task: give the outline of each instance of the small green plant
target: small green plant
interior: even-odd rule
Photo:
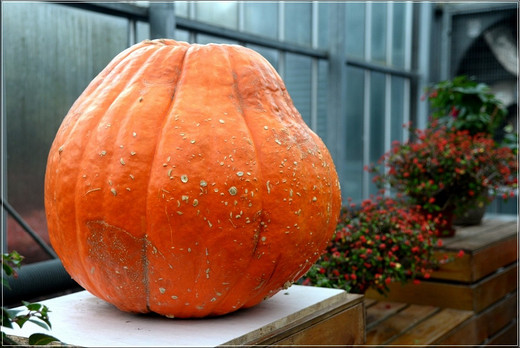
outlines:
[[[510,122],[506,122],[507,110],[503,104],[492,92],[489,86],[484,83],[479,83],[465,76],[458,76],[451,80],[441,81],[425,89],[423,100],[428,99],[431,110],[431,125],[442,126],[460,131],[467,131],[472,135],[479,133],[484,133],[492,136],[499,146],[510,147],[516,154],[518,147],[518,136]]]
[[[493,135],[503,123],[507,114],[507,110],[499,99],[492,94],[488,85],[474,81],[465,76],[458,76],[451,80],[442,81],[430,87],[426,90],[426,94],[430,103],[432,120],[437,122],[441,126],[453,127],[457,130],[467,130],[473,135],[480,133],[484,133]]]
[[[47,306],[37,303],[33,303],[22,301],[24,309],[8,309],[2,306],[2,319],[1,326],[7,328],[13,328],[13,324],[17,325],[21,328],[26,322],[31,322],[47,330],[51,328],[51,325],[48,314],[50,312]],[[15,251],[2,254],[2,265],[5,276],[11,276],[16,278],[18,275],[16,269],[20,268],[24,257]],[[30,336],[28,341],[29,345],[45,345],[59,340],[49,335],[39,333],[35,333]],[[11,339],[2,330],[2,345],[17,345],[18,343]],[[3,275],[2,280],[3,286],[10,288],[7,280]]]

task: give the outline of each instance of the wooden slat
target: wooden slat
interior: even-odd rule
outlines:
[[[517,317],[517,291],[509,294],[498,302],[494,304],[481,313],[473,317],[462,325],[459,330],[454,331],[437,342],[436,344],[449,346],[458,345],[480,344],[489,337],[494,335],[505,327]]]
[[[504,239],[499,243],[497,243],[482,251],[477,252],[473,256],[472,280],[476,281],[491,273],[497,269],[505,266],[517,260],[518,250],[518,241],[516,233],[514,237]]]
[[[449,309],[444,309],[425,320],[388,343],[392,345],[428,345],[433,344],[472,316],[473,312],[447,308]]]
[[[357,345],[364,344],[365,338],[364,313],[364,308],[363,304],[358,304],[325,320],[292,334],[288,337],[274,343],[273,346],[296,345]]]
[[[508,238],[516,235],[517,230],[515,221],[497,226],[493,228],[488,228],[481,233],[471,236],[471,238],[466,238],[449,244],[449,249],[462,249],[468,251],[475,251],[485,247],[489,247],[493,243],[495,243],[500,240],[504,238]]]
[[[294,336],[292,339],[298,339],[299,335],[304,335],[306,330],[310,330],[317,325],[329,322],[330,318],[334,318],[339,314],[346,313],[350,313],[350,319],[343,317],[347,321],[339,326],[345,328],[349,334],[354,332],[350,331],[350,326],[357,327],[361,325],[362,329],[362,337],[356,340],[364,341],[365,323],[364,317],[365,313],[363,295],[355,294],[346,294],[339,299],[330,303],[322,308],[308,313],[305,315],[298,314],[296,318],[291,318],[295,321],[283,323],[280,320],[280,327],[268,333],[264,333],[257,338],[251,339],[240,337],[234,340],[228,342],[224,345],[268,345],[279,344],[284,340]],[[289,321],[289,317],[285,317],[283,321]],[[353,308],[358,308],[354,311],[348,311]],[[342,329],[337,332],[345,331]]]
[[[375,299],[372,299],[364,298],[364,302],[365,308],[368,308],[377,302]]]
[[[505,346],[505,345],[513,347],[518,347],[518,325],[517,320],[516,319],[498,333],[485,342],[485,346],[500,345]]]
[[[389,342],[419,323],[426,319],[440,310],[436,307],[430,306],[409,305],[405,308],[394,315],[381,322],[370,329],[367,322],[366,345],[384,345],[389,343]]]
[[[408,305],[404,303],[390,302],[385,301],[381,301],[366,309],[366,322],[367,328],[375,325],[379,322],[390,316],[391,316]]]
[[[489,276],[474,284],[466,285],[436,281],[423,281],[419,284],[389,284],[391,290],[387,297],[385,297],[372,290],[366,291],[366,297],[382,301],[386,300],[390,301],[410,303],[422,305],[429,305],[467,310],[471,310],[479,312],[498,300],[517,287],[517,280],[516,276],[517,268],[517,264],[515,263]]]
[[[516,262],[500,271],[498,271],[491,276],[487,277],[476,285],[474,287],[474,301],[473,310],[479,312],[483,310],[493,303],[516,289],[518,285],[518,281],[517,277],[518,271],[518,266]]]
[[[442,260],[446,254],[452,260],[440,266],[440,268],[431,274],[431,279],[451,280],[468,283],[476,282],[485,276],[490,274],[499,268],[510,264],[516,260],[518,250],[516,233],[511,236],[510,234],[496,242],[492,243],[487,247],[474,251],[467,252],[461,257],[457,256],[458,250],[450,250],[442,249],[434,251],[434,255],[438,260]]]
[[[515,222],[501,220],[489,219],[490,220],[485,219],[481,225],[462,227],[456,227],[456,233],[454,237],[446,238],[442,238],[444,247],[449,248],[454,244],[464,240],[470,240],[481,234],[494,230],[502,226],[507,225],[514,223]]]
[[[451,261],[440,266],[439,270],[435,271],[431,276],[432,279],[450,280],[467,283],[475,282],[499,268],[507,265],[515,261],[517,257],[517,226],[516,221],[487,220],[483,225],[458,228],[456,236],[452,238],[443,238],[443,247],[438,247],[434,252],[434,256],[440,260],[447,256]],[[465,252],[462,258],[456,256],[461,249]]]
[[[410,284],[402,285],[399,283],[393,283],[389,285],[390,293],[385,297],[372,290],[368,290],[365,295],[370,298],[373,298],[381,301],[385,300],[389,300],[397,302],[403,302],[411,304],[428,305],[443,307],[463,309],[471,310],[473,306],[473,292],[470,287],[461,285],[432,281],[423,281],[418,284]]]
[[[443,260],[446,255],[450,261],[440,266],[439,269],[432,272],[431,279],[447,280],[451,280],[463,282],[474,282],[472,268],[473,255],[466,253],[461,257],[457,257],[458,251],[444,250],[436,250],[434,253],[434,257],[438,260]]]

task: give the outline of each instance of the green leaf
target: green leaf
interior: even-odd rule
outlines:
[[[13,319],[12,321],[16,323],[21,329],[25,323],[29,320],[29,317],[27,316],[18,316],[14,318]]]
[[[33,323],[47,330],[49,330],[50,327],[49,326],[46,322],[46,321],[39,319],[29,319],[28,321]]]
[[[11,288],[9,284],[9,283],[6,278],[2,278],[2,285],[6,287],[7,289],[11,290]]]
[[[32,311],[39,311],[42,307],[42,305],[38,303],[31,303],[24,301],[22,301],[23,305],[28,309]]]
[[[10,312],[9,314],[9,311],[2,307],[2,319],[1,326],[3,327],[12,328],[12,317]]]
[[[7,276],[11,276],[12,275],[14,271],[13,268],[6,263],[4,262],[2,265],[4,271]]]
[[[7,309],[2,307],[2,310],[8,313],[6,314],[11,318],[15,318],[18,314],[19,313],[23,311],[24,310],[11,309]]]
[[[52,342],[60,342],[58,339],[52,336],[44,334],[38,333],[34,333],[36,334],[32,334],[29,338],[29,344],[32,345],[47,345],[51,343]]]

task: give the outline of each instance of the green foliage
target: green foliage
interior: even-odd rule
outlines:
[[[2,265],[5,275],[10,276],[17,277],[17,273],[15,268],[20,268],[23,258],[18,252],[14,251],[10,253],[4,253],[2,256]],[[10,289],[7,279],[4,277],[2,277],[2,282],[3,286],[5,286]]]
[[[47,306],[37,303],[32,303],[25,301],[21,301],[25,309],[8,309],[2,306],[2,316],[1,327],[12,328],[14,323],[21,328],[28,322],[33,323],[47,330],[51,329],[51,325],[48,314],[50,312]],[[2,264],[4,275],[9,276],[17,277],[16,269],[20,269],[23,258],[18,252],[13,251],[10,253],[4,253],[2,256]],[[45,345],[59,340],[52,336],[39,333],[29,336],[29,345]],[[3,330],[2,332],[2,344],[16,345],[16,342],[8,338]],[[7,280],[2,276],[2,282],[4,286],[9,287]]]
[[[497,99],[486,84],[482,83],[478,83],[464,76],[458,76],[452,80],[442,81],[428,88],[427,93],[432,111],[431,115],[433,120],[437,120],[439,125],[458,130],[467,130],[473,135],[480,133],[484,133],[493,135],[503,123],[507,114],[507,110],[504,106],[501,101]]]
[[[388,285],[393,282],[405,283],[409,281],[419,282],[418,278],[428,278],[437,262],[433,257],[433,247],[439,243],[435,235],[432,222],[427,219],[417,206],[411,206],[400,200],[379,197],[375,200],[364,200],[360,206],[353,205],[343,208],[333,239],[329,242],[323,255],[301,280],[301,284],[344,289],[349,292],[363,293],[370,287],[384,295],[389,289]]]

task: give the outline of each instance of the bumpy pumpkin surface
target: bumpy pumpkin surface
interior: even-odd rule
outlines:
[[[250,49],[231,45],[192,45],[171,40],[153,40],[137,44],[120,53],[90,84],[70,109],[57,134],[49,154],[45,182],[45,204],[51,242],[70,275],[88,291],[125,311],[152,312],[175,317],[200,317],[223,314],[253,306],[299,279],[318,258],[333,233],[341,203],[338,179],[330,154],[318,136],[308,128],[295,108],[278,74],[264,58]]]

